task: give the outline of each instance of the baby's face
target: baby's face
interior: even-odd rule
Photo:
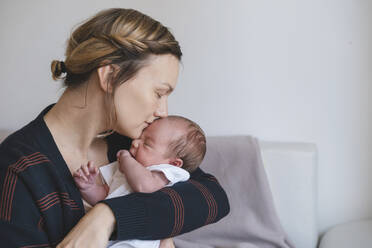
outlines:
[[[143,132],[139,139],[132,140],[132,145],[130,149],[130,152],[135,159],[143,165],[147,167],[151,165],[158,164],[168,163],[172,159],[165,157],[168,150],[168,146],[175,137],[179,137],[183,133],[183,129],[179,125],[177,126],[175,122],[171,122],[165,119],[159,119],[146,128]]]

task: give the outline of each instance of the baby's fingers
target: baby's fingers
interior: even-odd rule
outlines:
[[[87,165],[83,165],[81,166],[82,172],[83,172],[85,176],[89,176],[90,174],[89,170]]]
[[[79,175],[78,170],[73,173],[73,177],[79,178],[80,177],[80,173]]]
[[[85,181],[88,182],[88,180],[86,176],[84,174],[83,170],[80,168],[77,172],[80,178],[81,178]]]
[[[94,174],[98,173],[98,171],[97,167],[95,167],[92,161],[89,161],[87,166],[90,173]]]

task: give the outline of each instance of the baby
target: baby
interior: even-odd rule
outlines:
[[[120,150],[117,154],[118,161],[102,167],[98,169],[90,162],[75,172],[73,176],[84,200],[93,206],[98,202],[106,198],[118,197],[133,192],[137,192],[150,193],[161,189],[166,186],[171,186],[175,183],[188,180],[191,172],[198,168],[204,157],[206,150],[206,139],[203,130],[194,122],[186,118],[178,116],[170,116],[156,120],[144,130],[140,138],[133,140],[129,151],[125,150]],[[160,241],[127,240],[129,241],[123,241],[111,242],[112,247],[159,247]],[[103,184],[99,176],[99,170],[105,182]]]

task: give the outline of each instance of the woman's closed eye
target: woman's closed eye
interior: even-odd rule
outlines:
[[[157,97],[160,99],[162,96],[160,93],[156,92]]]

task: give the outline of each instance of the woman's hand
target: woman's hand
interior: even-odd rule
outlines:
[[[169,238],[167,239],[165,239],[160,241],[160,245],[159,248],[175,248],[175,246],[173,240],[174,239]]]
[[[109,207],[103,203],[98,203],[87,213],[67,235],[60,244],[58,244],[57,248],[78,248],[85,247],[94,248],[92,247],[102,248],[107,246],[110,236],[114,229],[116,221],[113,213]]]

